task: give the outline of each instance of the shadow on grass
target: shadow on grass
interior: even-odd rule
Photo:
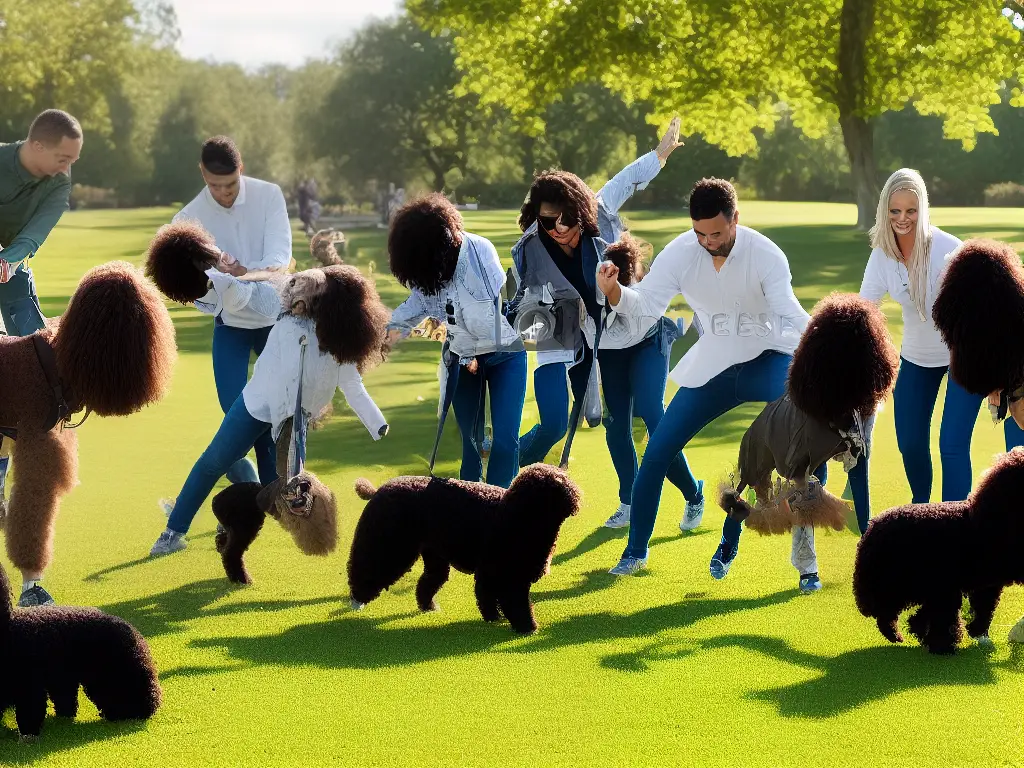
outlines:
[[[83,581],[92,582],[98,582],[103,580],[107,576],[147,564],[160,562],[161,558],[155,557],[150,557],[148,555],[108,567],[87,575],[83,579]],[[211,538],[216,534],[213,530],[205,533],[190,535],[188,541],[194,541],[206,538]]]
[[[51,714],[46,719],[38,742],[34,744],[19,744],[17,728],[0,725],[0,765],[6,766],[39,764],[51,755],[83,747],[95,742],[123,738],[147,729],[147,723],[143,721],[108,722],[104,720],[85,722],[56,717]],[[87,702],[81,709],[88,714],[93,704]]]
[[[478,619],[431,626],[387,626],[406,616],[374,618],[372,605],[363,613],[345,612],[343,619],[295,626],[277,635],[224,637],[191,641],[190,647],[222,650],[234,664],[225,667],[223,671],[267,665],[315,666],[333,669],[373,669],[417,664],[497,650],[503,653],[533,653],[574,646],[647,636],[692,625],[706,618],[783,603],[799,593],[795,590],[787,590],[763,597],[750,599],[696,600],[646,609],[633,614],[600,613],[573,617],[548,625],[544,623],[544,609],[536,610],[540,631],[529,638],[518,638],[505,623],[490,625]]]

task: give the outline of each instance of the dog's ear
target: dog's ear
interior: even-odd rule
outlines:
[[[1001,389],[1014,388],[1024,382],[1024,269],[1015,250],[1007,244],[985,239],[967,240],[955,253],[948,264],[932,310],[932,318],[950,352],[950,375],[968,391],[981,397]]]
[[[100,416],[128,415],[163,397],[170,385],[176,354],[174,326],[160,294],[138,269],[125,262],[112,262],[91,269],[82,279],[60,321],[53,344],[60,378],[75,399]]]
[[[198,222],[186,220],[162,226],[151,242],[146,257],[145,272],[154,282],[163,294],[173,301],[186,304],[196,301],[208,292],[208,281],[205,271],[213,266],[219,259],[219,251],[216,247],[214,239]]]
[[[384,360],[387,336],[386,326],[391,314],[384,305],[371,282],[351,265],[335,265],[322,269],[327,278],[322,289],[313,302],[310,311],[316,325],[316,333],[321,351],[331,354],[340,364],[353,363],[362,371]]]
[[[894,384],[898,369],[898,353],[889,335],[884,315],[875,304],[857,295],[834,293],[819,302],[794,354],[787,382],[787,390],[796,407],[816,419],[845,428],[854,411],[866,415],[874,410],[877,403],[885,399]]]
[[[550,514],[554,512],[565,518],[578,514],[581,505],[582,495],[578,486],[571,480],[566,472],[550,465],[542,464],[533,464],[521,470],[502,499],[502,504],[519,510],[522,515]]]

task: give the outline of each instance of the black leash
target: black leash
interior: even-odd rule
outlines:
[[[573,406],[570,416],[568,433],[565,442],[559,464],[560,469],[567,469],[572,443],[580,422],[586,399],[586,388],[582,396],[574,398]],[[597,322],[592,360],[587,377],[588,386],[590,378],[597,363],[597,358],[604,325],[609,309],[606,302]]]

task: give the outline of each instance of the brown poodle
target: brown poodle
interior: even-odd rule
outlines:
[[[1024,520],[1019,513],[1020,490],[1024,485],[1024,449],[1017,448],[1000,456],[966,501],[911,505],[891,509],[873,520],[859,543],[855,564],[853,589],[859,611],[867,617],[875,618],[882,635],[892,642],[904,641],[896,625],[901,612],[913,606],[921,606],[909,619],[909,631],[932,653],[951,654],[962,639],[964,628],[960,613],[963,596],[968,596],[973,615],[966,632],[973,638],[986,638],[1003,587],[1024,582]]]
[[[850,453],[853,459],[864,450],[864,438],[857,426],[867,420],[894,385],[898,367],[898,354],[887,331],[885,317],[874,303],[853,294],[833,294],[819,301],[794,355],[784,396],[766,406],[742,438],[739,456],[739,484],[723,486],[721,505],[730,515],[746,521],[747,526],[765,534],[788,532],[795,526],[828,526],[841,531],[845,526],[845,504],[817,483],[808,483],[811,473],[826,461]],[[740,496],[748,485],[757,492],[757,506],[752,506]],[[773,471],[781,478],[774,488],[771,481]]]
[[[507,490],[487,484],[431,477],[400,477],[375,490],[366,479],[356,482],[357,494],[368,501],[356,527],[348,565],[348,579],[354,608],[361,608],[395,584],[422,557],[425,568],[416,586],[417,605],[424,611],[437,610],[436,594],[449,577],[451,568],[474,575],[477,605],[484,620],[492,623],[504,615],[516,632],[527,634],[537,629],[530,598],[530,587],[548,571],[561,524],[580,509],[580,491],[563,470],[537,463],[522,470]]]
[[[23,572],[40,574],[51,562],[54,524],[61,498],[77,483],[77,443],[75,430],[65,428],[74,413],[119,416],[132,414],[163,397],[170,385],[176,353],[174,328],[160,294],[138,269],[125,262],[113,262],[93,268],[83,277],[62,316],[30,337],[0,337],[0,371],[5,395],[0,400],[0,427],[15,438],[13,459],[16,469],[10,502],[3,522],[9,559]]]
[[[77,715],[80,687],[105,720],[149,719],[161,704],[162,695],[155,666],[147,643],[132,625],[117,617],[105,614],[94,608],[45,606],[28,610],[12,608],[10,588],[5,571],[0,566],[0,645],[8,659],[4,674],[0,678],[0,719],[6,709],[13,707],[22,742],[33,742],[39,737],[45,718],[48,700],[52,700],[57,717],[73,718]]]
[[[299,549],[307,555],[324,556],[333,552],[338,544],[337,505],[335,496],[314,474],[304,471],[288,480],[288,457],[292,434],[292,419],[288,419],[277,441],[277,460],[278,480],[264,487],[257,483],[238,483],[230,485],[215,496],[212,502],[213,513],[223,529],[216,536],[215,544],[229,581],[240,584],[252,584],[252,579],[244,564],[244,554],[260,533],[266,515],[273,517],[292,537]]]
[[[343,263],[338,251],[339,244],[343,250],[345,246],[345,235],[339,231],[331,229],[325,229],[315,233],[310,241],[310,251],[314,258],[323,266],[328,266]]]

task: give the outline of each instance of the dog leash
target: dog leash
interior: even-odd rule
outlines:
[[[308,482],[296,479],[303,473],[306,454],[306,442],[308,425],[302,406],[302,399],[305,357],[308,345],[308,338],[304,333],[299,340],[300,354],[299,377],[295,409],[292,420],[292,436],[289,454],[289,477],[282,494],[290,512],[299,516],[307,516],[311,513],[313,500]]]
[[[563,449],[559,464],[560,469],[567,469],[572,443],[580,422],[586,399],[586,387],[583,394],[574,400],[569,422],[569,429]],[[597,357],[605,321],[609,313],[609,309],[606,301],[597,323],[593,353],[591,364],[587,377],[588,387],[590,378],[597,364]]]
[[[432,451],[430,456],[428,473],[433,476],[435,463],[448,411],[452,404],[459,374],[460,365],[459,356],[451,352],[449,346],[449,361],[446,367],[447,372],[443,399],[438,421],[438,427]]]

